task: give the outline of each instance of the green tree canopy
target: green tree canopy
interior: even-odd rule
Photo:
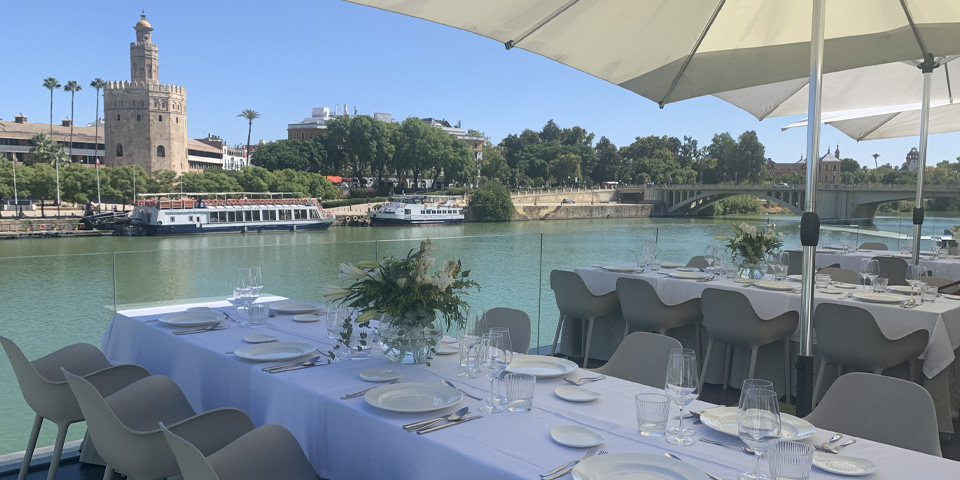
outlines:
[[[326,159],[326,152],[320,142],[294,139],[270,142],[260,146],[255,150],[251,159],[251,164],[263,167],[270,171],[288,169],[321,173]]]
[[[469,198],[469,209],[475,220],[485,222],[490,222],[509,221],[512,217],[515,210],[510,196],[510,192],[501,184],[495,180],[491,180],[486,182],[472,193]]]

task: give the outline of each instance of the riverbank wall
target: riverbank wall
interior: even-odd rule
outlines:
[[[603,204],[587,205],[564,204],[560,205],[517,205],[513,221],[544,220],[598,219],[622,218],[643,218],[650,217],[653,211],[653,205],[647,204]]]

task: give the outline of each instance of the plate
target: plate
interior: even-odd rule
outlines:
[[[159,317],[159,321],[166,324],[178,327],[198,327],[210,325],[219,322],[225,318],[224,314],[220,312],[209,310],[211,311],[190,311],[168,314]]]
[[[322,304],[311,302],[295,300],[281,300],[270,304],[270,308],[278,313],[291,314],[299,314],[314,313],[324,308]]]
[[[325,317],[315,314],[298,314],[293,316],[293,320],[297,322],[306,323],[316,322],[321,320]]]
[[[788,275],[787,278],[793,281],[801,282],[802,280],[802,275],[796,274],[792,274],[794,275]]]
[[[310,344],[297,342],[273,342],[246,346],[238,348],[234,351],[234,355],[241,358],[258,362],[263,362],[284,361],[296,359],[312,353],[316,351],[316,347]]]
[[[761,288],[769,290],[782,291],[790,291],[794,290],[795,284],[788,283],[775,281],[757,281],[754,285]]]
[[[687,463],[660,455],[633,453],[613,453],[605,455],[594,456],[577,464],[572,472],[572,477],[576,480],[586,480],[623,478],[638,479],[683,480],[703,480],[707,476],[701,471]]]
[[[945,294],[941,294],[941,298],[944,298],[954,300],[960,300],[960,295]]]
[[[577,386],[571,385],[564,385],[555,388],[554,391],[559,397],[565,400],[573,402],[587,402],[595,400],[601,396],[599,393]]]
[[[856,289],[860,287],[860,285],[847,283],[843,282],[833,282],[833,286],[838,288],[847,289]]]
[[[739,438],[739,432],[737,422],[738,407],[717,407],[706,410],[700,415],[700,419],[703,424],[715,430]],[[805,420],[786,413],[781,413],[782,430],[781,439],[798,440],[809,438],[817,432],[815,426]]]
[[[425,383],[398,383],[375,388],[367,392],[364,396],[366,402],[374,407],[390,411],[402,413],[421,413],[439,410],[456,404],[462,399],[463,395],[459,390],[441,384]]]
[[[453,344],[457,343],[457,339],[454,337],[447,335],[443,335],[441,342],[445,344]]]
[[[853,295],[853,297],[871,303],[881,303],[890,304],[901,303],[904,299],[902,296],[890,294],[866,292],[860,292]]]
[[[243,341],[248,343],[255,344],[265,343],[278,341],[280,338],[272,335],[262,334],[251,334],[243,337]]]
[[[360,378],[366,381],[375,382],[386,382],[401,378],[402,374],[393,370],[378,368],[361,371],[359,374]]]
[[[827,287],[829,288],[818,289],[818,291],[822,293],[833,294],[839,294],[843,291],[837,288]]]
[[[752,279],[744,278],[736,278],[733,280],[735,283],[746,284],[752,284],[756,283],[756,280]]]
[[[556,357],[537,355],[524,355],[520,356],[516,356],[506,370],[512,373],[525,373],[533,375],[539,378],[551,378],[561,376],[571,372],[575,371],[579,368],[577,364],[568,360]]]
[[[561,445],[578,448],[586,448],[596,446],[604,442],[604,438],[598,434],[584,427],[577,425],[565,425],[552,428],[550,434],[553,440]]]
[[[609,266],[603,266],[604,269],[609,271],[623,273],[632,273],[636,271],[636,267],[628,267],[611,265]]]
[[[677,268],[676,266],[676,270],[684,272],[693,272],[698,271],[698,269],[691,267],[682,266],[678,266]]]
[[[683,266],[683,265],[677,263],[665,261],[661,263],[661,268],[666,268],[670,269],[675,268],[679,268]]]
[[[186,309],[187,312],[208,311],[214,311],[213,308],[206,306],[200,306],[196,307],[191,307]]]
[[[442,343],[438,346],[436,354],[439,355],[450,355],[459,353],[459,346],[455,344]]]
[[[830,454],[823,452],[814,452],[813,457],[813,465],[822,470],[840,475],[857,476],[867,475],[876,471],[878,467],[871,461],[866,459],[841,455]]]
[[[675,278],[682,279],[700,279],[704,278],[707,274],[700,272],[692,272],[680,271],[677,269],[679,271],[671,272],[670,271],[669,275]]]
[[[911,294],[912,290],[910,286],[893,285],[887,287],[887,290],[890,291],[905,294]]]

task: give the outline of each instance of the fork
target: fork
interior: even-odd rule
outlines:
[[[594,455],[598,452],[598,448],[594,448],[589,450],[579,459],[572,460],[544,474],[539,475],[542,478],[549,477],[559,472],[565,468],[572,465],[589,458]]]
[[[821,444],[815,444],[814,446],[817,450],[822,451],[827,453],[838,454],[840,447],[847,446],[857,442],[855,439],[852,439],[833,447],[829,446],[828,442]]]
[[[341,400],[356,398],[364,395],[371,390],[377,388],[382,385],[376,385],[378,386],[371,387],[360,391],[345,395],[340,397]],[[398,378],[390,381],[384,385],[389,385],[398,383],[401,380]]]
[[[554,480],[565,475],[571,471],[576,465],[582,461],[594,456],[598,456],[607,454],[608,452],[604,450],[594,451],[594,454],[586,454],[580,459],[572,462],[557,472],[551,475],[541,476],[542,480]]]
[[[576,380],[571,380],[567,378],[562,378],[567,382],[574,385],[578,386],[582,386],[586,382],[590,382],[602,380],[606,378],[605,374],[595,377],[586,377],[580,378]]]

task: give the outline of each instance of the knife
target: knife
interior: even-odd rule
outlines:
[[[184,335],[214,331],[226,329],[228,327],[221,327],[209,328],[203,327],[205,328],[196,329],[178,330],[172,331],[176,335]]]
[[[468,417],[456,422],[452,422],[443,424],[425,429],[417,431],[417,434],[423,434],[428,433],[448,427],[465,423],[476,419],[483,418],[481,415],[476,415],[478,416]]]
[[[315,363],[307,365],[303,364],[299,364],[292,366],[277,369],[269,370],[268,373],[278,373],[296,370],[315,367],[329,365],[329,363]]]

